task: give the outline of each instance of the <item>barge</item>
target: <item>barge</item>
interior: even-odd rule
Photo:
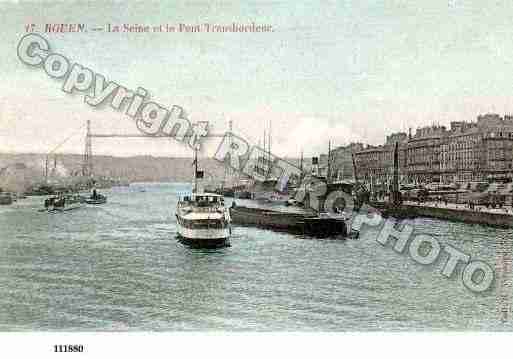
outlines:
[[[338,236],[347,237],[348,233],[346,223],[344,218],[339,218],[321,214],[288,212],[268,209],[233,205],[230,209],[230,215],[233,223],[248,226],[255,226],[261,228],[285,232],[298,235],[305,235],[322,238]]]

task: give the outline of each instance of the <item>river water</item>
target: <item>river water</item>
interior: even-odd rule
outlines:
[[[65,213],[41,213],[43,198],[28,198],[8,207],[0,208],[0,330],[7,331],[176,330],[273,331],[460,330],[513,330],[510,314],[511,286],[512,230],[423,219],[415,220],[415,233],[426,233],[436,237],[443,244],[448,244],[490,264],[498,273],[492,289],[482,294],[476,294],[466,289],[461,280],[461,269],[449,280],[439,273],[445,262],[443,258],[428,267],[417,264],[406,254],[398,254],[389,246],[380,245],[369,232],[360,239],[338,240],[304,238],[252,228],[235,227],[231,247],[217,250],[190,249],[177,241],[174,213],[178,194],[188,188],[182,184],[138,184],[106,191],[110,203],[100,207],[85,207]]]

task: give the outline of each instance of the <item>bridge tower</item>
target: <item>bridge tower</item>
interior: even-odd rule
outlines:
[[[83,163],[82,170],[82,175],[85,177],[91,177],[93,173],[92,150],[92,141],[90,121],[89,119],[87,122],[87,129],[85,141],[85,147]]]

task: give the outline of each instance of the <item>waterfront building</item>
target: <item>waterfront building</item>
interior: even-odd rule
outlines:
[[[451,183],[477,181],[482,180],[480,168],[480,162],[481,134],[476,123],[470,123],[461,121],[457,122],[451,122],[451,126],[446,136],[442,139],[440,147],[440,172],[441,182],[448,184]]]
[[[359,180],[370,183],[374,186],[385,186],[390,183],[393,173],[393,158],[396,141],[399,144],[399,168],[400,180],[403,181],[408,177],[407,168],[407,147],[408,137],[406,133],[400,132],[387,136],[385,144],[377,146],[368,145],[364,149],[354,152],[357,173]]]
[[[354,179],[354,175],[352,155],[356,152],[362,151],[366,146],[362,143],[351,143],[345,146],[339,146],[331,150],[330,179],[332,181],[340,181],[342,180],[349,181]],[[319,175],[328,177],[328,154],[319,154]]]
[[[480,173],[483,180],[491,181],[510,182],[513,178],[513,118],[510,114],[503,117],[493,114],[478,116],[477,125],[481,134],[480,163]]]
[[[452,122],[450,131],[443,142],[441,150],[441,170],[443,182],[489,181],[510,182],[513,177],[513,117],[507,115],[502,117],[497,114],[478,115],[477,122]]]
[[[352,157],[353,153],[360,151],[364,149],[364,143],[351,143],[345,146],[340,146],[332,150],[331,154],[332,162],[332,177],[336,180],[353,180],[354,178],[353,160]]]
[[[409,138],[407,146],[407,170],[409,182],[418,183],[440,182],[440,147],[447,131],[445,126],[433,125],[417,129],[415,135]]]
[[[391,158],[390,153],[384,145],[374,146],[369,144],[366,148],[355,153],[355,161],[358,179],[361,181],[368,183],[385,183],[390,175],[390,164]]]
[[[462,121],[452,121],[448,130],[445,126],[433,125],[417,129],[414,135],[401,133],[397,133],[387,136],[385,144],[377,146],[368,146],[354,152],[359,178],[368,183],[389,183],[393,169],[393,154],[395,143],[399,143],[399,159],[400,181],[404,183],[420,183],[425,184],[434,182],[451,183],[462,183],[474,181],[503,182],[511,182],[513,178],[513,116],[509,115],[502,117],[497,114],[478,115],[477,121],[472,122]]]

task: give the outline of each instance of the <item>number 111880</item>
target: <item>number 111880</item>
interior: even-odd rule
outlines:
[[[83,352],[83,345],[54,345],[54,352]]]

